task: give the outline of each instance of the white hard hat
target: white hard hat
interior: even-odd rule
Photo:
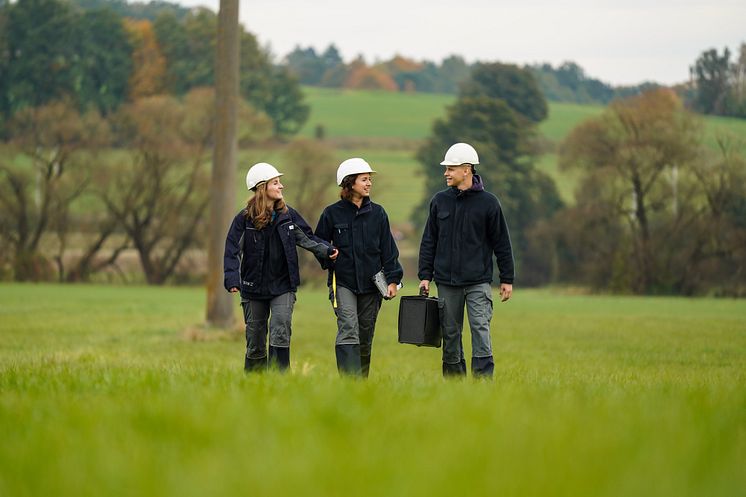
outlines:
[[[444,160],[439,164],[447,166],[458,166],[464,164],[476,165],[480,163],[478,157],[476,150],[470,145],[466,143],[456,143],[449,148],[446,153]]]
[[[254,165],[249,169],[246,178],[246,185],[249,190],[254,190],[258,184],[283,175],[275,167],[270,164],[261,162]]]
[[[337,184],[340,185],[346,176],[354,174],[367,173],[376,173],[365,160],[361,158],[351,158],[342,162],[338,168],[337,173]]]

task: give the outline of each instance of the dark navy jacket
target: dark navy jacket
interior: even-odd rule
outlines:
[[[437,283],[456,286],[465,286],[492,281],[493,271],[492,254],[496,257],[501,283],[514,283],[514,266],[512,248],[507,224],[498,197],[485,191],[480,176],[474,175],[472,188],[463,191],[453,187],[437,193],[432,200],[420,247],[418,277],[422,280],[433,280]]]
[[[288,206],[287,212],[279,213],[270,225],[260,230],[256,229],[252,221],[246,217],[245,209],[236,215],[227,234],[224,255],[224,285],[227,291],[234,287],[240,288],[242,298],[271,297],[275,295],[263,295],[261,289],[271,285],[262,285],[263,265],[271,262],[265,260],[265,246],[275,228],[280,237],[289,275],[289,287],[285,291],[296,291],[300,283],[298,257],[296,244],[311,251],[319,258],[328,257],[334,250],[330,245],[314,235],[310,227],[298,212]]]
[[[331,269],[336,272],[337,285],[343,286],[356,294],[377,292],[371,277],[383,269],[388,284],[401,282],[403,270],[398,261],[399,253],[392,235],[388,218],[382,206],[371,202],[368,197],[364,197],[360,208],[350,201],[341,200],[325,208],[321,215],[315,231],[319,238],[331,242],[340,252],[332,267],[331,261],[326,262],[322,261],[322,266],[330,269],[329,283],[331,283]]]

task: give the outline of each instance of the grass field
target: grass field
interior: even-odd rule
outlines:
[[[327,137],[355,137],[378,138],[387,137],[413,139],[422,139],[429,133],[434,120],[445,115],[445,107],[455,100],[455,95],[424,93],[397,93],[377,91],[359,91],[303,87],[306,99],[312,109],[310,117],[302,131],[303,136],[313,136],[317,125],[324,125]]]
[[[385,303],[379,319],[370,380],[364,382],[338,378],[333,363],[334,323],[323,290],[301,288],[295,314],[291,374],[243,375],[241,334],[202,330],[204,292],[198,288],[26,285],[0,284],[0,495],[18,497],[44,495],[67,496],[378,495],[739,496],[746,493],[746,302],[732,300],[577,296],[550,290],[517,292],[509,303],[496,305],[493,332],[496,365],[494,381],[442,380],[439,351],[396,344],[397,302]]]

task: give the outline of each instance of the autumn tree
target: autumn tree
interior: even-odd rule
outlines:
[[[345,88],[354,89],[384,90],[387,91],[397,91],[398,87],[396,83],[390,75],[383,69],[368,66],[361,56],[350,64],[344,86]]]
[[[130,76],[128,86],[130,100],[134,101],[139,98],[161,94],[165,90],[166,60],[162,53],[152,25],[148,20],[131,20],[127,19],[125,25],[133,48],[132,63],[134,70]]]
[[[101,196],[106,207],[118,220],[137,251],[147,282],[151,284],[163,284],[173,275],[186,250],[196,246],[203,236],[205,213],[208,201],[207,184],[209,184],[207,162],[212,140],[214,112],[212,93],[195,90],[186,96],[183,102],[169,96],[158,96],[143,98],[120,108],[116,120],[119,140],[130,147],[128,157],[112,165],[106,190]]]
[[[572,213],[576,226],[567,228],[573,233],[582,233],[584,228],[594,227],[587,246],[578,257],[582,258],[586,254],[595,259],[603,277],[617,289],[626,289],[639,293],[670,291],[670,264],[676,247],[668,244],[683,234],[686,226],[692,223],[697,211],[689,172],[700,155],[699,141],[700,131],[698,121],[686,111],[674,93],[668,90],[654,90],[637,97],[612,103],[602,115],[584,122],[573,130],[562,146],[560,164],[562,168],[580,170],[584,176],[576,198],[577,206]]]
[[[28,159],[29,164],[11,154],[0,160],[0,217],[4,235],[9,241],[14,278],[19,281],[53,279],[50,252],[42,250],[42,237],[53,232],[57,233],[61,247],[57,254],[58,274],[63,278],[64,270],[61,258],[72,221],[71,206],[86,190],[96,163],[95,150],[108,141],[108,127],[94,111],[81,115],[69,101],[61,101],[34,108],[26,108],[16,113],[9,126],[12,149]],[[107,229],[95,234],[93,242],[85,251],[94,254],[112,232]]]

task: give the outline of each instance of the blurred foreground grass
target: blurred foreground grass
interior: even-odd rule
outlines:
[[[550,290],[518,291],[508,304],[496,304],[493,334],[496,365],[494,381],[442,380],[439,351],[396,344],[397,302],[384,303],[377,330],[371,378],[364,382],[338,378],[333,362],[334,323],[323,289],[301,288],[295,314],[291,374],[243,375],[241,330],[228,333],[202,329],[203,289],[2,284],[0,293],[0,496],[200,495],[391,495],[733,496],[746,494],[746,302],[733,300],[576,296]],[[413,293],[413,281],[403,291]]]

